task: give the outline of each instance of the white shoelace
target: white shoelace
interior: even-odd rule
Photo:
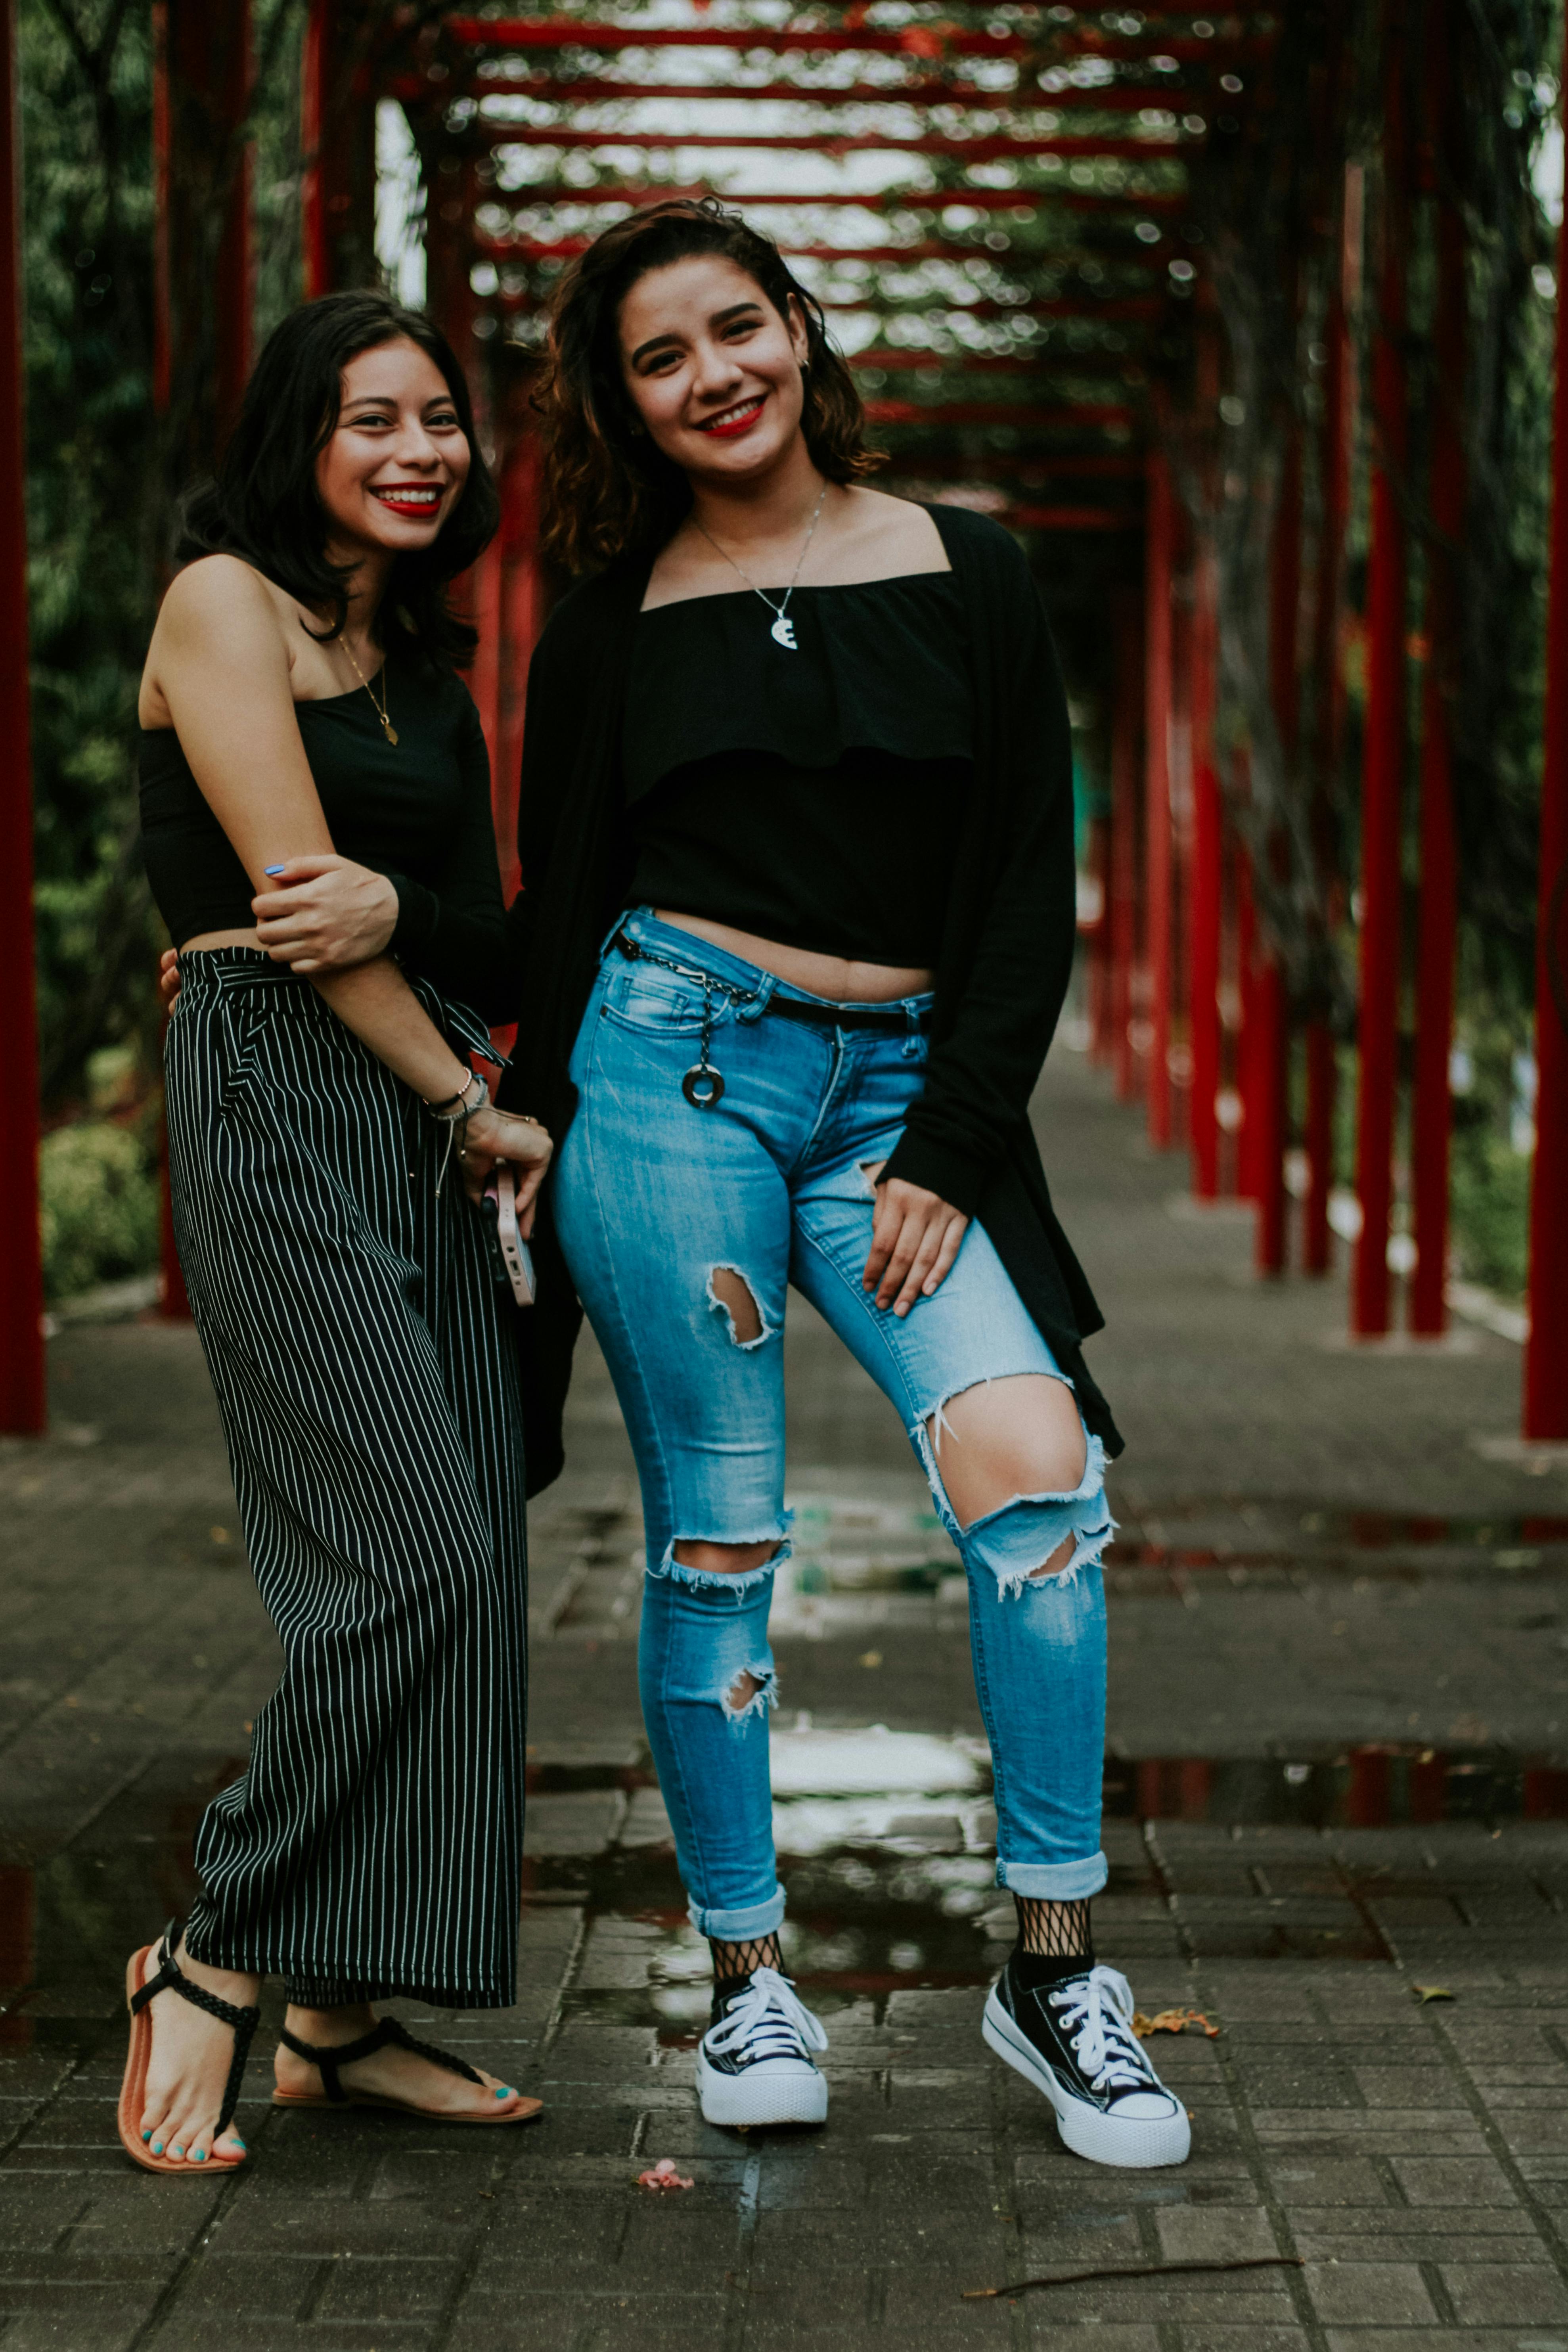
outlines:
[[[829,2036],[818,2020],[804,2007],[790,1984],[777,1970],[763,1966],[754,1970],[746,1990],[733,2001],[722,2021],[703,2038],[714,2054],[726,2054],[742,2042],[751,2042],[749,2056],[754,2060],[804,2056],[806,2051],[826,2051]]]
[[[1098,1964],[1087,1976],[1047,1995],[1051,2007],[1059,2012],[1079,2065],[1094,2092],[1150,2087],[1156,2079],[1132,2029],[1133,2001],[1129,1980],[1120,1972]]]

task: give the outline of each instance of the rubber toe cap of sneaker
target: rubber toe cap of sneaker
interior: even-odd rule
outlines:
[[[1114,2102],[1110,2111],[1116,2119],[1132,2122],[1166,2122],[1183,2112],[1180,2103],[1168,2092],[1131,2092]]]

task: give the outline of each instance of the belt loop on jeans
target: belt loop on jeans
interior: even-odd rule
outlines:
[[[903,1002],[903,1009],[906,1018],[906,1030],[900,1058],[912,1059],[917,1055],[922,1030],[922,1015],[915,999],[906,998]]]

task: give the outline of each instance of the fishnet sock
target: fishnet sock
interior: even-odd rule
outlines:
[[[1056,1901],[1015,1895],[1021,1951],[1032,1957],[1053,1959],[1081,1959],[1092,1966],[1093,1951],[1089,1901]]]
[[[772,1932],[764,1936],[740,1941],[724,1941],[710,1938],[716,1988],[721,1985],[731,1989],[749,1977],[754,1969],[766,1966],[783,1973],[783,1958],[777,1934]]]

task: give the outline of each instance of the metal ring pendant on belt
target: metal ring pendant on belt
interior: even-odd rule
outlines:
[[[724,1076],[710,1059],[714,994],[728,1000],[737,1009],[757,1002],[762,992],[738,990],[697,969],[682,965],[650,950],[622,932],[618,943],[637,960],[651,961],[684,978],[700,982],[704,992],[699,1061],[682,1077],[681,1089],[688,1103],[698,1110],[712,1110],[721,1100],[726,1090]]]

